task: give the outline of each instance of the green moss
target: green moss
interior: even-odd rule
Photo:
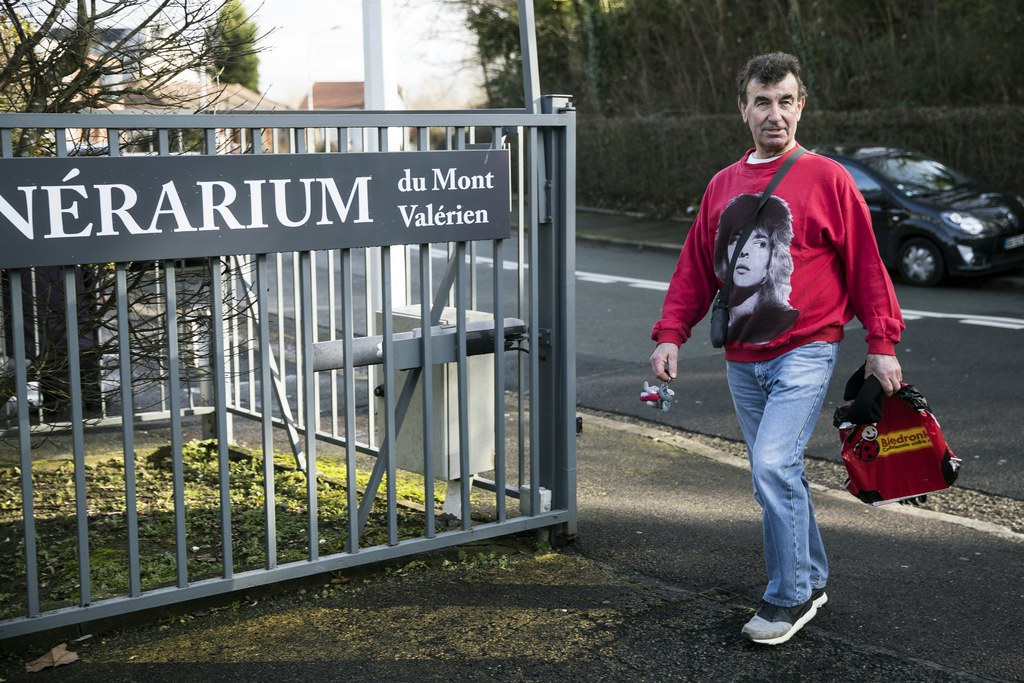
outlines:
[[[184,503],[184,541],[189,582],[222,575],[224,553],[222,527],[220,458],[216,441],[190,441],[182,447],[180,491],[174,490],[174,460],[168,446],[135,455],[135,487],[140,575],[143,591],[177,583],[178,532],[175,499],[180,496]],[[43,610],[77,602],[80,593],[74,463],[65,461],[34,469],[32,479],[39,585]],[[119,453],[114,457],[88,459],[85,474],[90,585],[93,600],[128,594],[129,564],[125,467]],[[234,572],[267,566],[266,510],[267,490],[262,453],[233,448],[229,453],[227,479],[230,491],[230,535]],[[272,487],[278,564],[309,558],[308,496],[306,475],[297,469],[291,454],[275,454]],[[15,603],[24,592],[24,543],[21,516],[21,476],[17,468],[0,468],[0,551],[7,560],[0,564],[0,584],[17,589],[0,595],[0,615],[16,616],[24,607]],[[320,556],[343,552],[348,541],[349,513],[346,465],[325,460],[317,462],[317,521]],[[387,504],[378,498],[359,540],[361,547],[387,543]],[[417,537],[423,533],[423,514],[401,505],[396,515],[399,539]],[[401,472],[395,484],[400,498],[423,505],[423,477]],[[357,487],[362,491],[369,481],[370,472],[356,471]]]

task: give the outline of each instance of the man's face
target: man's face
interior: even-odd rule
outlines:
[[[799,87],[796,78],[790,73],[777,83],[768,85],[753,79],[747,86],[747,102],[739,102],[739,107],[743,120],[750,128],[758,157],[767,158],[781,155],[794,146],[796,130],[805,101],[799,97]]]

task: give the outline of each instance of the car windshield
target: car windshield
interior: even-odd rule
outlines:
[[[872,168],[897,187],[900,192],[909,197],[936,194],[973,186],[973,181],[963,174],[948,167],[933,159],[910,154],[878,156],[861,159],[864,163]]]

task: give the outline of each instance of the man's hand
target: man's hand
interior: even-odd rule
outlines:
[[[670,381],[675,379],[677,375],[679,347],[675,344],[670,342],[663,342],[657,346],[651,357],[651,366],[654,376],[663,381]]]
[[[865,377],[872,375],[877,377],[886,396],[892,396],[901,388],[902,376],[901,366],[895,356],[879,354],[868,354],[865,365]]]

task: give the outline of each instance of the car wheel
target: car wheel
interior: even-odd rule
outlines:
[[[943,257],[937,246],[929,240],[922,238],[913,238],[902,245],[899,258],[899,271],[903,279],[911,284],[922,286],[935,286],[944,278],[945,268]]]

